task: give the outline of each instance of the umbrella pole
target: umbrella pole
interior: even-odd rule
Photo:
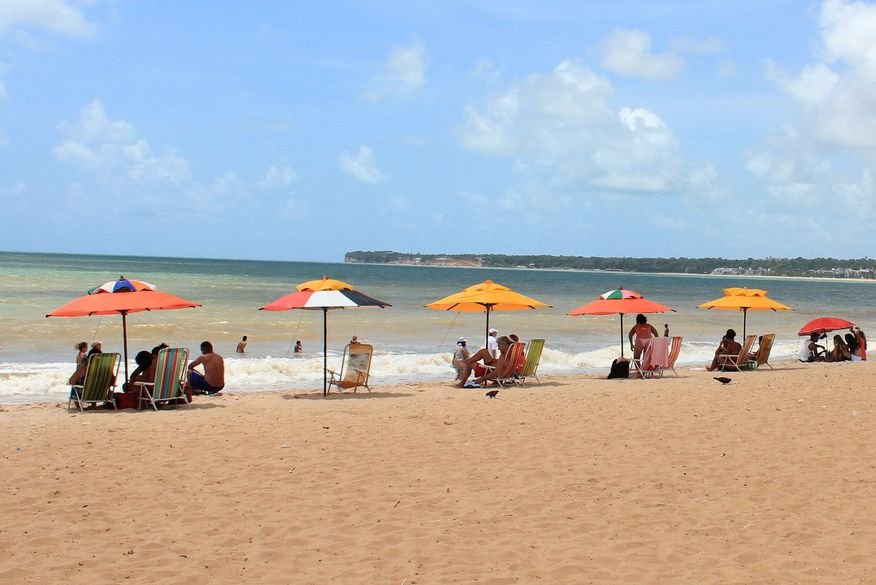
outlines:
[[[624,356],[624,351],[623,330],[624,330],[623,325],[623,313],[620,313],[620,340],[621,354],[621,358],[625,357]]]
[[[124,355],[125,375],[125,379],[122,387],[124,390],[129,379],[128,364],[128,348],[126,328],[126,311],[121,312],[122,317],[123,329],[123,345]]]
[[[323,329],[324,337],[324,381],[323,394],[325,398],[327,395],[327,313],[328,309],[324,307],[323,309],[324,317],[324,325]]]
[[[747,308],[743,308],[743,342],[744,342],[746,335],[747,315]]]
[[[489,341],[489,329],[490,311],[491,307],[488,305],[486,305],[486,316],[485,339],[485,348],[489,347],[488,339]]]

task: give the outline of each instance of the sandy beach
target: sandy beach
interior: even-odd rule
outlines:
[[[494,401],[481,390],[461,390],[444,383],[373,388],[373,393],[324,398],[287,392],[200,397],[189,410],[68,413],[58,404],[7,406],[0,410],[3,521],[0,525],[0,583],[380,583],[394,585],[449,583],[656,583],[677,584],[876,583],[876,530],[872,521],[876,507],[876,398],[872,386],[874,363],[812,364],[786,362],[771,370],[728,374],[734,381],[723,387],[706,371],[679,370],[680,378],[616,381],[591,376],[547,377],[541,385],[502,390]]]

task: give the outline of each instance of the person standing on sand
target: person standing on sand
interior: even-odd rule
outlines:
[[[496,329],[492,328],[488,330],[487,345],[486,349],[493,360],[498,358],[500,354],[499,347],[497,342],[498,332]]]
[[[634,359],[638,359],[651,339],[659,336],[658,331],[651,325],[647,323],[647,318],[642,314],[636,315],[636,323],[629,331],[628,336]]]
[[[241,353],[241,354],[245,353],[245,349],[247,344],[247,337],[245,334],[237,345],[236,349],[236,353]]]
[[[224,358],[218,354],[214,353],[212,344],[208,341],[203,341],[200,346],[202,355],[188,364],[189,378],[186,388],[191,390],[193,394],[214,394],[221,391],[225,386],[224,373]],[[204,375],[193,368],[203,364],[204,370]]]

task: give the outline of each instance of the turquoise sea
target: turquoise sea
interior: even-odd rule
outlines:
[[[566,373],[606,370],[620,349],[620,324],[617,316],[568,317],[567,312],[618,286],[637,291],[655,301],[675,308],[678,312],[648,316],[661,333],[665,324],[685,339],[680,363],[705,365],[724,330],[731,326],[742,334],[742,313],[699,310],[696,305],[721,296],[724,287],[741,286],[767,289],[772,298],[796,308],[792,313],[749,312],[748,333],[777,333],[773,359],[795,357],[800,343],[795,332],[809,319],[824,315],[846,317],[868,331],[876,322],[876,283],[868,281],[672,275],[516,269],[511,270],[324,263],[0,253],[0,403],[63,400],[78,341],[102,340],[105,351],[122,351],[120,317],[45,318],[46,313],[104,282],[124,276],[150,282],[162,290],[203,304],[196,309],[139,313],[128,316],[129,356],[162,342],[191,348],[196,355],[200,341],[207,339],[227,358],[229,391],[320,388],[322,379],[322,313],[313,311],[265,312],[257,308],[290,291],[299,283],[325,275],[352,283],[358,290],[392,304],[391,308],[329,311],[329,364],[339,365],[340,354],[352,334],[376,346],[372,372],[374,385],[423,380],[452,380],[449,358],[457,337],[465,336],[474,350],[483,343],[484,315],[428,310],[423,305],[488,278],[552,305],[550,309],[492,314],[491,322],[502,334],[514,332],[524,339],[543,336],[547,341],[541,372]],[[249,337],[246,355],[235,355],[234,349],[242,334]],[[297,356],[290,352],[295,339],[301,339],[306,352]],[[624,330],[632,326],[632,316],[625,318]]]

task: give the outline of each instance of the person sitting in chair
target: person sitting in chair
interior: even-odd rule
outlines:
[[[464,387],[472,371],[474,371],[476,377],[473,382],[483,385],[490,380],[495,379],[504,368],[505,358],[512,341],[507,337],[503,336],[496,339],[500,354],[498,358],[492,359],[489,350],[485,348],[480,350],[469,358],[465,363],[465,367],[460,373],[458,387]],[[493,367],[487,368],[477,363],[482,359],[485,364]]]
[[[736,356],[736,358],[727,358],[729,363],[738,369],[736,362],[738,355],[743,347],[735,340],[736,332],[732,329],[728,329],[718,346],[715,352],[713,360],[710,365],[705,368],[709,371],[713,371],[719,367],[719,356],[724,355]],[[747,356],[742,356],[743,361]]]

